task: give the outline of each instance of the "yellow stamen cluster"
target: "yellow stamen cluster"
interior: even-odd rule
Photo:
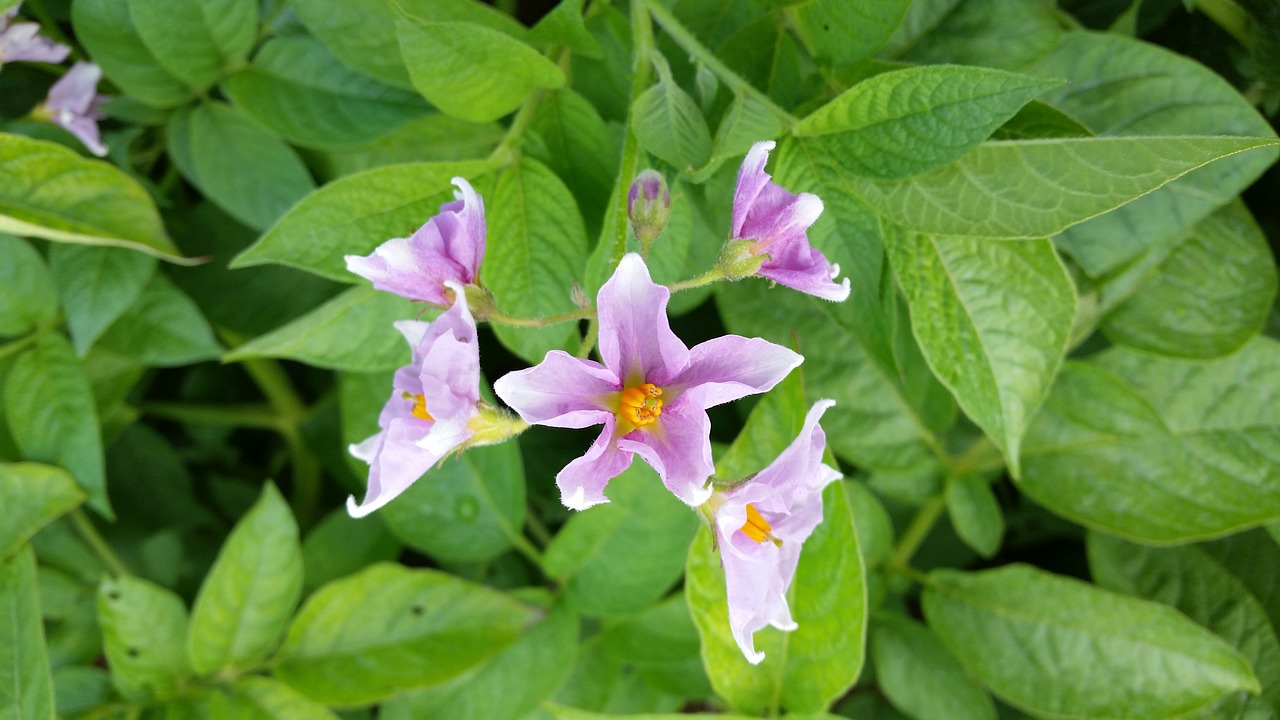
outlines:
[[[619,402],[619,413],[622,418],[629,421],[638,428],[655,423],[660,416],[663,403],[659,398],[664,392],[655,385],[650,383],[645,383],[627,388],[621,392]]]
[[[747,520],[740,530],[756,543],[761,543],[768,539],[776,545],[781,547],[782,541],[771,534],[771,526],[758,511],[753,504],[749,503],[746,506]]]
[[[434,418],[427,412],[425,402],[425,396],[422,394],[412,394],[406,391],[401,395],[405,399],[411,399],[415,401],[412,410],[413,416],[421,420],[434,421]]]

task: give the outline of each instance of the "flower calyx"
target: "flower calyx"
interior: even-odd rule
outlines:
[[[750,239],[731,239],[722,247],[715,266],[725,279],[736,280],[758,275],[762,265],[769,260],[770,256],[766,253],[759,252],[759,243]]]

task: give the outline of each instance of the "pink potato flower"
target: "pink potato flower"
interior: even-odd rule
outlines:
[[[822,492],[827,485],[841,477],[841,473],[821,462],[827,441],[818,420],[834,401],[823,399],[810,408],[799,436],[769,465],[746,482],[722,493],[716,493],[709,502],[725,574],[730,626],[739,647],[752,665],[761,662],[765,655],[755,650],[753,634],[769,624],[783,630],[796,629],[785,595],[796,571],[802,545],[823,519]]]
[[[394,499],[450,452],[468,443],[476,435],[476,426],[472,421],[478,417],[480,372],[476,325],[460,287],[451,282],[456,297],[451,307],[432,322],[402,321],[395,324],[413,349],[412,362],[394,373],[393,392],[379,416],[380,432],[350,447],[350,453],[370,464],[367,493],[363,503],[357,504],[354,497],[348,498],[348,511],[352,517],[363,517]]]
[[[96,156],[101,157],[107,155],[108,149],[101,141],[97,122],[104,117],[98,109],[106,98],[95,91],[102,76],[102,71],[95,63],[77,62],[50,89],[46,100],[37,114],[60,126],[75,136]]]
[[[599,352],[604,364],[574,357],[562,351],[550,351],[539,366],[507,374],[495,383],[495,393],[528,423],[567,428],[605,427],[585,454],[567,465],[556,477],[564,505],[579,510],[607,501],[604,487],[639,455],[657,471],[666,487],[690,506],[701,505],[712,493],[705,483],[713,471],[707,408],[769,390],[804,360],[799,354],[770,342],[731,335],[713,339],[689,349],[670,329],[666,311],[670,290],[653,282],[643,260],[635,253],[625,255],[614,274],[598,293]]]
[[[455,176],[451,181],[457,188],[455,200],[442,205],[439,212],[408,238],[394,238],[384,243],[368,256],[346,255],[345,259],[348,270],[371,281],[376,289],[392,292],[412,300],[447,306],[453,303],[448,283],[464,286],[476,284],[485,250],[486,230],[483,200],[465,179]]]
[[[807,234],[808,229],[823,212],[822,200],[809,193],[793,194],[772,181],[772,177],[764,170],[770,151],[776,146],[773,141],[756,142],[748,153],[739,171],[733,203],[731,243],[744,240],[750,256],[768,255],[755,274],[796,290],[832,301],[844,301],[850,294],[849,279],[838,284],[834,279],[839,272],[839,265],[832,265],[822,253],[811,246]]]
[[[22,61],[35,62],[59,63],[66,59],[71,48],[37,34],[41,27],[35,23],[13,23],[20,7],[16,6],[0,15],[0,65],[10,62]]]

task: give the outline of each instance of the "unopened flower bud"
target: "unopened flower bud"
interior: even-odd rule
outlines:
[[[638,175],[631,186],[628,194],[627,211],[635,234],[645,249],[659,236],[667,224],[670,216],[671,197],[665,179],[659,172],[647,168]]]
[[[590,302],[585,290],[580,283],[575,280],[571,285],[571,297],[575,307],[585,310],[590,307]]]

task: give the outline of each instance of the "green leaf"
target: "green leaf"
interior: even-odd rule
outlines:
[[[1112,34],[1068,33],[1051,53],[1027,71],[1032,73],[1069,79],[1070,83],[1048,94],[1046,100],[1101,136],[1180,135],[1262,137],[1276,135],[1270,125],[1230,83],[1197,61],[1148,43]],[[1190,233],[1193,225],[1241,192],[1275,161],[1278,153],[1274,148],[1232,157],[1193,172],[1129,205],[1068,230],[1058,243],[1092,277],[1115,271],[1147,248],[1164,241],[1175,242]],[[1126,237],[1127,242],[1115,243],[1115,237]]]
[[[861,551],[868,568],[874,568],[882,565],[890,559],[893,550],[894,532],[892,521],[886,509],[874,492],[861,480],[848,479],[844,483]]]
[[[227,79],[223,87],[232,101],[248,115],[293,143],[316,148],[347,147],[368,142],[426,114],[426,105],[415,95],[397,88],[382,85],[344,66],[319,43],[306,36],[285,36],[271,39],[257,52],[251,65]]]
[[[230,106],[211,101],[178,111],[170,120],[168,128],[168,147],[171,157],[184,176],[213,202],[246,225],[258,230],[269,227],[300,199],[315,189],[315,184],[302,162],[290,147]]]
[[[130,247],[171,261],[180,260],[178,251],[167,236],[153,201],[137,182],[115,167],[103,161],[87,159],[58,144],[0,132],[0,167],[4,168],[6,181],[0,189],[0,231],[64,242]]]
[[[637,96],[631,108],[630,122],[640,146],[643,150],[680,170],[701,167],[709,158],[712,147],[712,140],[706,121],[694,100],[667,73],[660,81]]]
[[[182,698],[168,704],[166,718],[189,720],[224,720],[230,718],[241,720],[338,720],[337,714],[276,680],[259,676],[250,676],[239,679],[233,687],[201,687]]]
[[[929,65],[948,64],[977,65],[1019,70],[1052,50],[1063,33],[1061,21],[1054,7],[1039,3],[1029,3],[1022,0],[964,0],[947,9],[945,16],[932,18],[933,28],[920,37],[897,58],[902,61]]]
[[[1112,348],[1089,362],[1068,362],[1023,445],[1024,474],[1018,485],[1023,492],[1052,511],[1086,526],[1147,543],[1178,543],[1218,536],[1280,519],[1280,490],[1275,433],[1280,420],[1270,394],[1280,372],[1280,342],[1258,337],[1233,356],[1206,362],[1188,362]]]
[[[880,50],[879,56],[889,58],[894,57],[907,50],[945,20],[947,16],[959,6],[961,0],[915,0],[910,4],[902,21],[891,38]]]
[[[167,0],[127,0],[129,14],[141,42],[168,73],[182,80],[194,90],[202,91],[216,82],[233,67],[243,62],[257,39],[258,27],[258,3],[254,0],[191,0],[175,4]]]
[[[1112,342],[1163,355],[1192,358],[1213,358],[1236,351],[1262,328],[1277,292],[1277,270],[1267,239],[1242,202],[1236,201],[1204,219],[1130,297],[1103,318],[1101,327]]]
[[[815,57],[837,66],[849,65],[868,58],[891,37],[903,19],[911,0],[867,0],[857,3],[849,3],[842,0],[808,0],[790,7],[786,11],[798,34]]]
[[[105,654],[115,685],[125,698],[138,702],[174,697],[189,673],[185,649],[188,619],[185,605],[176,594],[151,582],[129,576],[103,580],[98,591],[98,617],[102,630]]]
[[[446,460],[412,485],[380,513],[391,533],[408,545],[446,563],[486,563],[511,549],[511,538],[519,536],[523,529],[525,517],[525,478],[519,447],[514,443],[503,443],[495,446],[470,449],[455,459]]]
[[[199,674],[210,674],[223,669],[237,671],[253,668],[267,657],[280,641],[301,595],[303,580],[303,566],[298,527],[287,503],[272,483],[268,481],[259,500],[237,524],[225,542],[195,601],[186,646],[191,667]]]
[[[1248,658],[1263,687],[1262,698],[1229,698],[1225,704],[1229,707],[1243,706],[1248,702],[1263,703],[1280,713],[1280,641],[1261,600],[1250,592],[1250,588],[1207,551],[1194,545],[1163,549],[1151,548],[1090,532],[1087,545],[1091,573],[1100,585],[1114,591],[1170,605],[1233,645]]]
[[[11,434],[24,459],[59,465],[70,472],[88,495],[88,504],[108,519],[114,518],[105,488],[102,444],[91,390],[73,349],[60,334],[49,332],[41,335],[32,349],[19,356],[5,379],[3,397],[5,414]]]
[[[169,367],[189,364],[218,357],[222,352],[222,347],[215,338],[211,327],[194,302],[161,273],[152,274],[134,303],[101,335],[98,344],[101,348],[150,366]]]
[[[997,715],[995,706],[986,690],[966,672],[958,661],[926,627],[902,615],[886,614],[875,617],[872,625],[870,648],[874,661],[878,686],[894,705],[915,720],[996,720]]]
[[[1259,601],[1268,614],[1273,627],[1280,636],[1280,540],[1275,539],[1275,530],[1277,526],[1273,524],[1264,529],[1253,530],[1235,534],[1219,540],[1199,545],[1201,549],[1211,554],[1215,560],[1230,571]]]
[[[534,619],[534,610],[499,592],[431,570],[413,570],[390,564],[376,564],[358,574],[330,584],[316,592],[301,608],[277,657],[276,676],[313,700],[331,705],[359,705],[381,701],[400,691],[429,686],[452,679],[510,646]]]
[[[608,206],[617,170],[619,151],[614,137],[594,107],[580,95],[567,87],[545,96],[538,106],[530,125],[543,144],[530,148],[529,152],[559,176],[574,195],[579,207],[596,213]],[[587,218],[591,236],[598,235],[600,218]]]
[[[387,530],[378,517],[352,519],[344,508],[339,508],[328,515],[309,532],[301,544],[304,570],[304,592],[308,592],[322,585],[358,571],[375,562],[392,561],[399,556],[402,546]]]
[[[679,714],[627,714],[628,720],[696,720],[700,718],[704,720],[754,720],[743,715],[729,714],[681,713]],[[552,704],[547,704],[547,709],[554,720],[607,720],[618,717],[616,714],[603,714],[581,710],[571,707]]]
[[[499,307],[511,314],[526,317],[542,317],[573,310],[572,285],[583,282],[588,246],[583,222],[571,193],[554,173],[535,160],[525,158],[499,174],[488,207],[488,245],[480,273],[484,284],[493,294]],[[530,363],[540,362],[548,350],[555,349],[576,349],[578,335],[575,323],[563,323],[539,329],[517,328],[501,325],[494,328],[499,341]]]
[[[58,301],[53,280],[43,258],[30,244],[20,238],[0,234],[0,337],[23,335],[37,328],[52,325],[58,316]]]
[[[76,507],[87,498],[70,474],[60,468],[34,463],[0,463],[0,495],[5,501],[5,510],[0,520],[0,563],[11,556],[41,527]]]
[[[328,184],[307,196],[291,209],[256,243],[237,256],[231,264],[232,269],[276,262],[342,282],[356,282],[359,278],[345,270],[344,254],[367,255],[383,242],[395,237],[407,237],[438,212],[441,204],[452,201],[451,177],[461,176],[474,182],[492,166],[478,161],[450,163],[412,163],[388,166],[351,175]]]
[[[156,260],[145,254],[114,248],[59,243],[51,246],[49,255],[50,267],[57,284],[58,294],[65,312],[72,341],[77,353],[83,355],[109,326],[137,300],[155,270]]]
[[[945,500],[949,516],[957,534],[970,548],[985,558],[991,558],[999,550],[1005,528],[1003,516],[998,502],[988,482],[980,476],[966,475],[946,483]]]
[[[168,72],[143,42],[130,13],[129,0],[79,0],[71,6],[71,16],[76,37],[85,47],[95,63],[99,64],[108,79],[131,96],[148,105],[163,108],[177,107],[193,97],[193,90],[177,77]]]
[[[702,526],[688,554],[685,593],[702,641],[702,658],[715,691],[735,709],[754,714],[776,711],[779,706],[793,712],[820,712],[852,685],[863,665],[868,613],[864,564],[842,482],[832,484],[823,492],[824,519],[804,546],[787,598],[798,629],[785,633],[770,627],[755,633],[755,648],[767,655],[759,665],[749,665],[730,632],[724,576],[718,554],[712,546],[712,531]]]
[[[406,364],[411,355],[402,335],[391,325],[394,321],[413,318],[416,312],[412,303],[393,294],[376,291],[367,287],[356,287],[344,292],[313,311],[271,332],[260,336],[226,354],[224,363],[263,357],[287,358],[326,368],[362,372],[394,369]]]
[[[946,165],[975,147],[1031,100],[1057,82],[986,68],[955,66],[926,66],[883,73],[858,84],[799,122],[794,131],[799,135],[834,135],[826,146],[832,149],[841,165],[858,174],[884,179],[898,179]]]
[[[398,695],[380,707],[380,720],[413,720],[430,717],[458,720],[522,720],[561,685],[572,669],[577,649],[579,629],[578,618],[562,606],[558,606],[513,645],[476,671],[440,686]]]
[[[397,19],[396,30],[402,55],[415,89],[445,114],[479,123],[495,120],[520,107],[529,93],[539,88],[552,89],[564,86],[565,78],[560,68],[528,45],[501,32],[470,22],[424,22],[411,17]]]
[[[900,231],[887,233],[889,257],[910,310],[912,327],[930,367],[967,413],[1005,453],[1016,476],[1019,472],[1018,455],[1022,436],[1049,388],[1065,354],[1075,314],[1076,299],[1073,284],[1048,240],[1008,241],[967,237],[943,237]]]
[[[793,441],[801,430],[809,407],[805,400],[804,385],[804,370],[801,368],[791,373],[755,405],[734,442],[717,460],[715,477],[731,481],[745,478],[765,468]]]
[[[941,235],[1029,238],[1046,237],[1138,198],[1197,168],[1236,153],[1280,144],[1272,138],[1187,137],[1100,137],[985,143],[948,166],[897,183],[852,179],[855,191],[887,216],[914,230]]]
[[[469,123],[438,113],[429,113],[373,141],[355,147],[308,152],[306,160],[320,179],[326,182],[351,174],[385,166],[415,162],[445,162],[487,157],[506,134],[498,123]]]
[[[107,704],[113,695],[109,673],[101,667],[69,665],[57,668],[53,674],[55,707],[59,717],[72,717],[91,710],[97,706]]]
[[[1093,137],[1094,134],[1069,115],[1042,101],[1033,100],[993,133],[992,140],[1034,140],[1054,138]]]
[[[579,56],[597,59],[603,57],[603,50],[598,40],[587,30],[583,17],[584,0],[562,0],[530,30],[527,40],[534,45],[563,46]]]
[[[1022,565],[1012,565],[975,574],[943,569],[931,573],[923,598],[924,613],[934,631],[955,657],[1004,701],[1034,714],[1055,716],[1173,718],[1204,708],[1224,694],[1238,690],[1259,691],[1247,659],[1221,639],[1166,606],[1111,593],[1091,585]]]
[[[609,658],[630,667],[648,683],[665,691],[682,697],[703,698],[712,697],[712,689],[701,659],[699,636],[683,593],[674,595],[639,613],[608,622],[601,631],[601,651]]]
[[[756,142],[779,137],[784,130],[781,120],[755,97],[747,95],[737,95],[722,117],[712,144],[711,157],[704,166],[690,177],[694,182],[704,182],[711,179],[724,162],[745,155]]]
[[[50,665],[46,649],[37,591],[35,554],[27,547],[13,556],[0,561],[0,629],[0,716],[7,720],[52,719],[55,711]]]
[[[661,599],[680,578],[683,554],[699,525],[696,516],[662,485],[655,472],[646,463],[634,462],[630,468],[609,483],[608,494],[612,502],[571,516],[547,547],[544,564],[547,574],[562,584],[566,603],[582,613],[595,616],[614,616],[643,610]]]
[[[384,83],[410,90],[412,85],[396,44],[386,41],[395,31],[396,12],[394,6],[385,0],[349,0],[336,4],[329,0],[290,0],[289,6],[302,22],[308,31],[347,66]]]

